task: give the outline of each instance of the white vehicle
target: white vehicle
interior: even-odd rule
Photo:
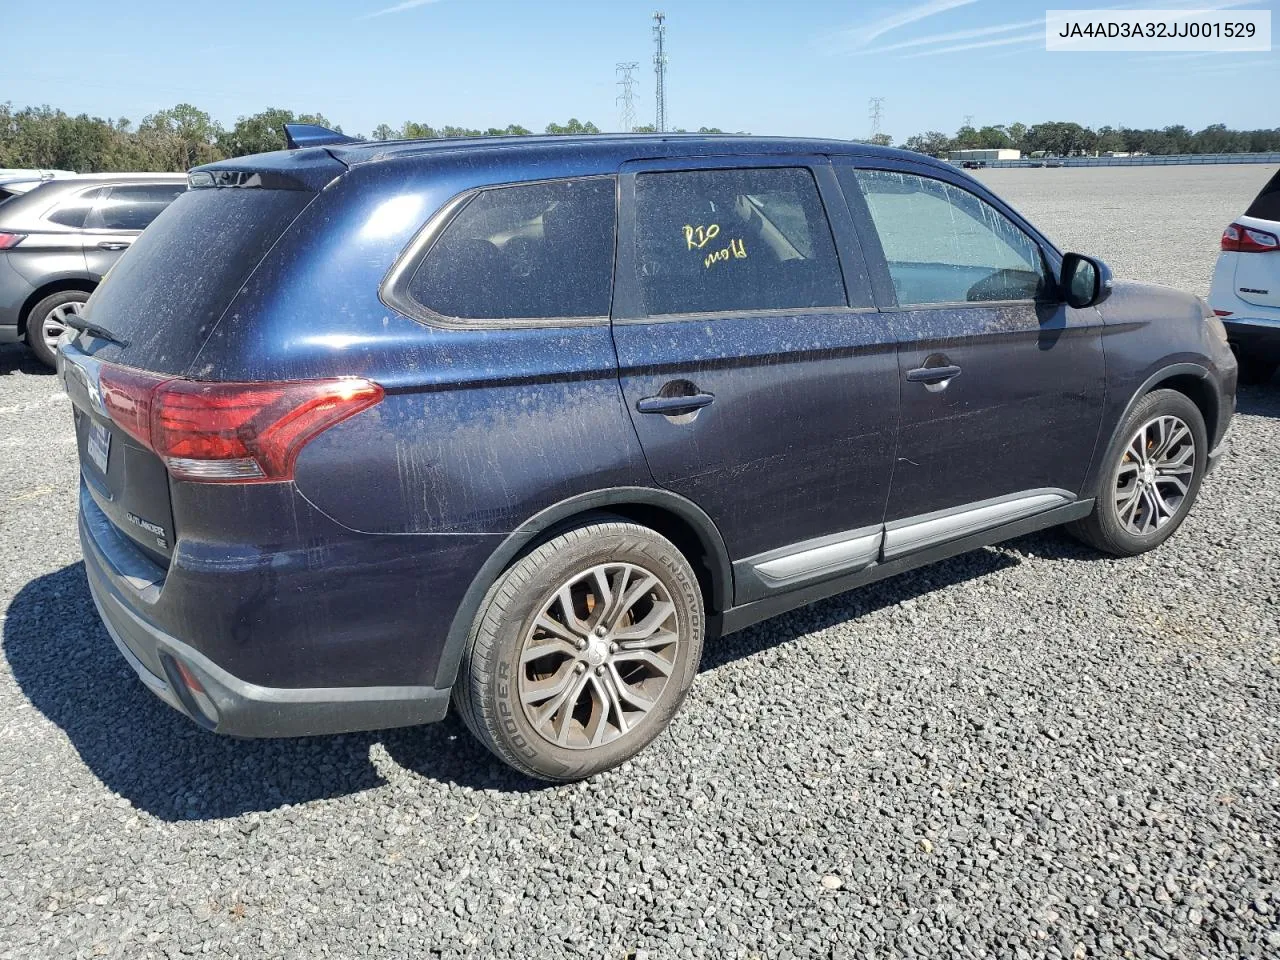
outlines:
[[[1279,171],[1264,187],[1244,214],[1227,227],[1222,236],[1221,249],[1209,297],[1209,305],[1222,320],[1237,358],[1242,383],[1263,383],[1270,379],[1280,364],[1280,175]]]
[[[0,203],[7,199],[27,192],[49,179],[56,179],[75,176],[74,171],[43,169],[26,169],[0,168]]]

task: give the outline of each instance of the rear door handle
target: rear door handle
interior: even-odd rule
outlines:
[[[114,241],[102,241],[97,244],[98,249],[111,251],[124,250],[130,245],[126,242]]]
[[[936,383],[953,378],[961,373],[961,367],[954,365],[933,367],[923,367],[910,370],[906,372],[906,379],[911,382],[930,384]]]
[[[705,393],[696,393],[691,395],[677,396],[653,396],[639,399],[636,406],[639,412],[649,414],[660,414],[668,416],[674,416],[694,411],[707,406],[715,400],[714,395]]]

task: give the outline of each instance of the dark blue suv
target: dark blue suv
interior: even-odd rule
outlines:
[[[846,142],[739,137],[617,136],[343,144],[339,142],[203,166],[100,286],[61,348],[60,368],[74,407],[81,462],[80,527],[91,593],[112,638],[149,688],[207,729],[243,736],[299,735],[440,720],[452,701],[475,734],[514,767],[544,779],[577,779],[621,762],[657,735],[681,705],[706,641],[792,608],[963,551],[1059,523],[1115,555],[1151,550],[1180,526],[1221,446],[1234,406],[1236,371],[1221,324],[1197,298],[1160,287],[1114,282],[1101,262],[1059,249],[963,171],[918,155]]]

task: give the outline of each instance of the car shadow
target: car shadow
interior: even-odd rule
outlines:
[[[15,680],[28,700],[63,731],[88,768],[106,787],[141,810],[167,821],[216,819],[361,792],[387,783],[370,752],[380,743],[395,762],[418,775],[469,787],[514,792],[545,788],[546,784],[520,775],[496,759],[468,733],[455,715],[427,727],[312,738],[244,740],[208,733],[157,699],[137,679],[101,625],[89,594],[82,562],[27,582],[14,598],[3,622],[3,649]]]
[[[47,367],[37,359],[34,353],[23,344],[6,344],[0,346],[0,376],[18,373],[33,375],[50,376],[54,374],[53,370]]]
[[[840,623],[856,620],[883,608],[897,605],[943,588],[987,576],[1017,564],[1017,558],[998,549],[983,548],[863,586],[759,623],[739,632],[716,639],[704,649],[700,671],[709,671]]]
[[[499,761],[471,736],[455,712],[437,725],[323,737],[252,740],[233,739],[204,731],[147,692],[116,649],[95,613],[81,562],[29,581],[14,597],[3,623],[3,649],[16,683],[32,704],[63,731],[88,768],[106,787],[141,810],[166,821],[218,819],[365,791],[386,784],[375,755],[379,744],[401,769],[422,777],[474,789],[525,792],[555,787],[521,775]],[[801,636],[943,588],[985,576],[1019,563],[1015,551],[983,549],[894,577],[783,615],[708,644],[700,669],[713,670]]]
[[[1274,377],[1266,384],[1241,387],[1238,392],[1236,412],[1241,414],[1270,417],[1280,417],[1280,377]]]

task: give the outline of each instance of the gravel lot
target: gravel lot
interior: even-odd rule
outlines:
[[[679,957],[1256,957],[1280,955],[1280,486],[1280,384],[1242,392],[1232,455],[1207,483],[1187,527],[1159,552],[1129,561],[1104,560],[1053,532],[974,553],[771,621],[709,647],[705,669],[675,727],[636,762],[587,784],[552,789],[522,780],[490,758],[453,718],[431,728],[298,741],[236,742],[207,735],[150,696],[122,662],[91,610],[74,529],[75,460],[68,406],[52,379],[12,346],[0,350],[0,594],[0,957],[318,956]],[[1273,170],[1250,166],[1188,169],[984,171],[982,176],[1066,245],[1109,258],[1119,273],[1206,293],[1219,233]]]

